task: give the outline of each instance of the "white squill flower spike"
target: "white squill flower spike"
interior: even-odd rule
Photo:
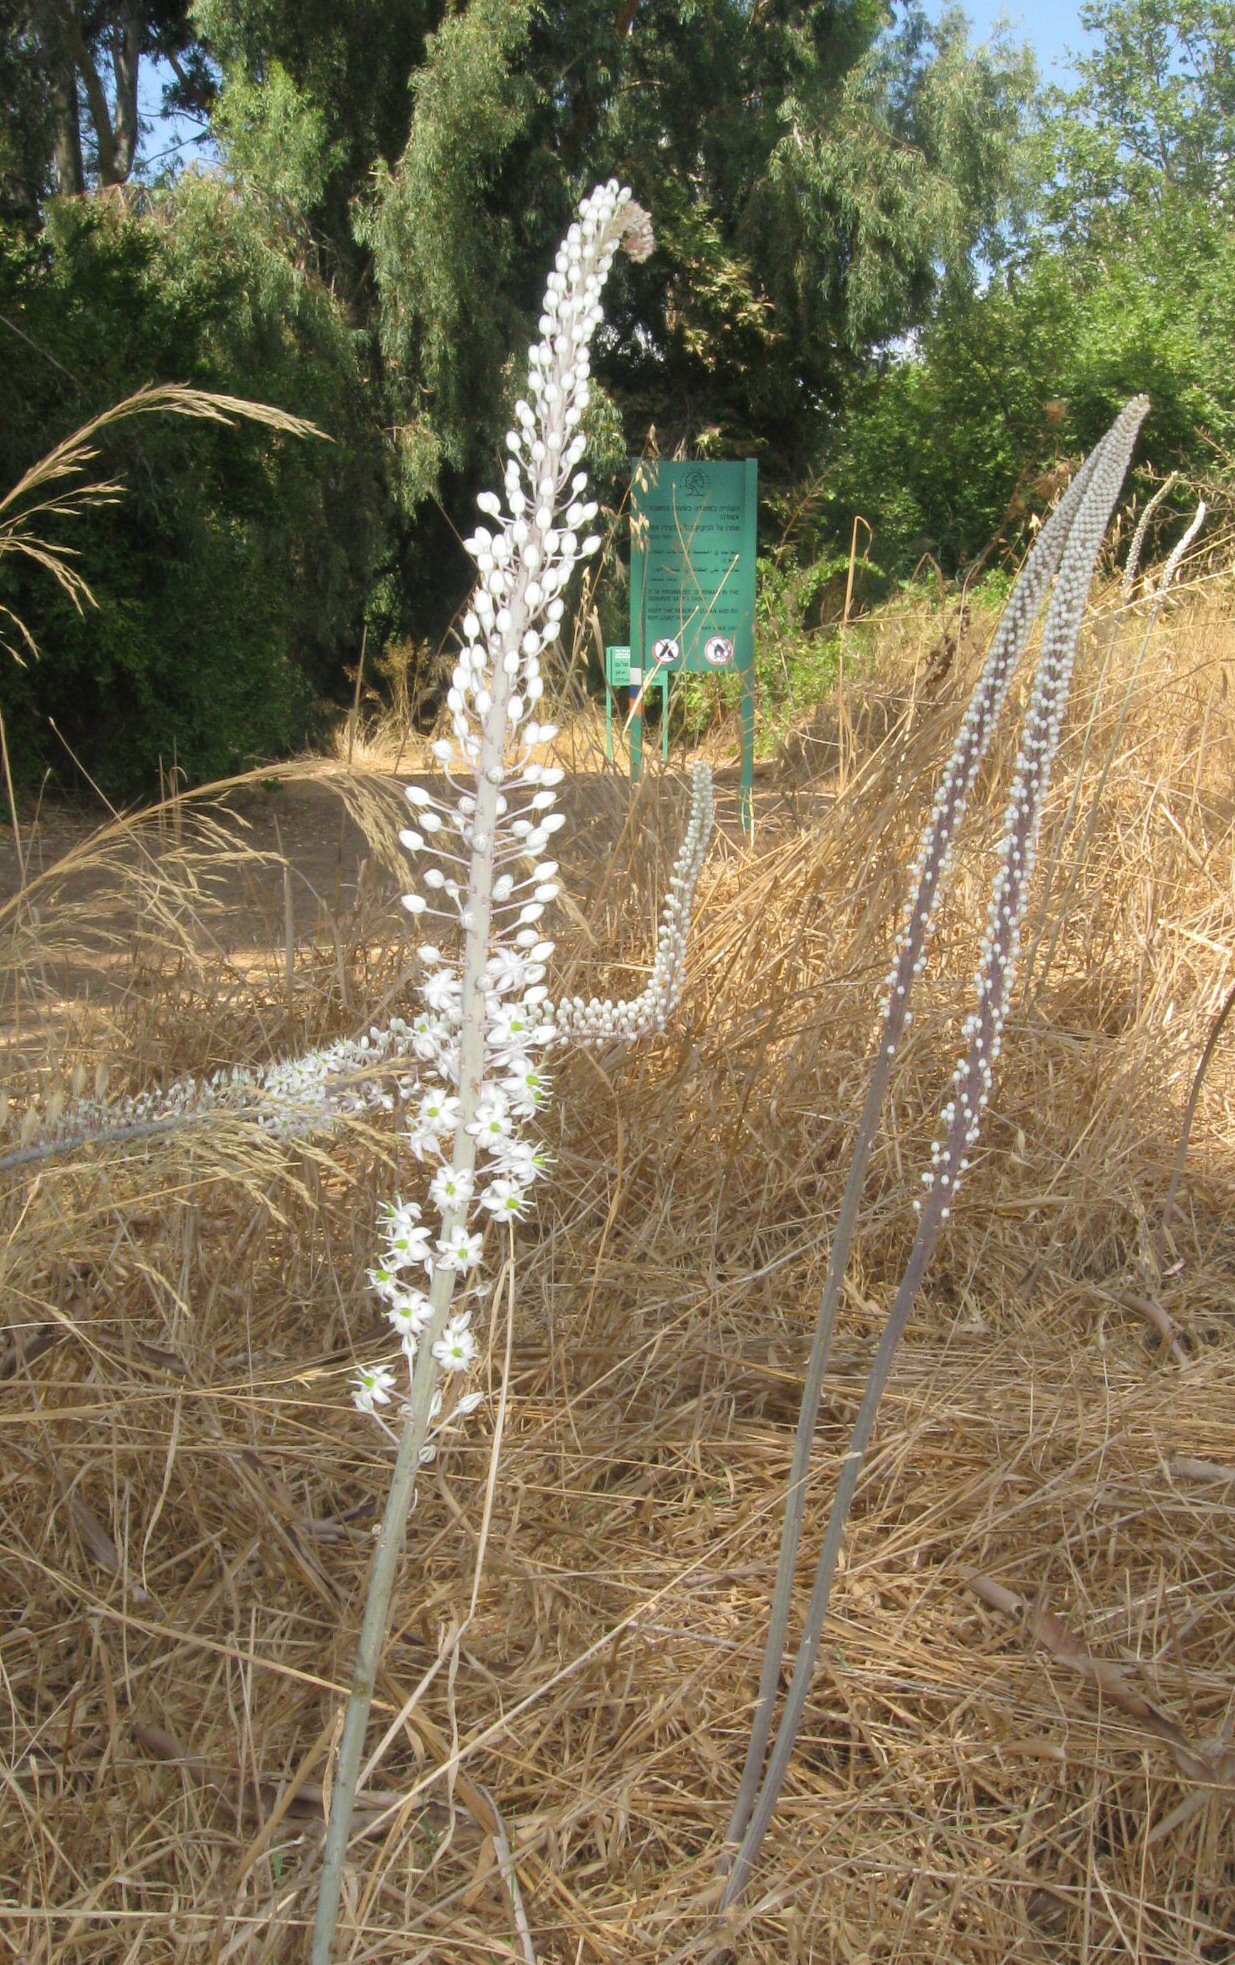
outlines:
[[[92,1143],[153,1139],[220,1115],[241,1118],[286,1144],[334,1130],[340,1124],[416,1100],[425,1066],[449,1084],[457,1067],[457,1021],[426,1008],[409,1022],[397,1016],[356,1039],[345,1039],[265,1068],[230,1067],[203,1079],[186,1076],[165,1089],[109,1102],[101,1098],[71,1101],[0,1162],[0,1172],[58,1157]],[[689,825],[672,874],[651,977],[645,991],[630,1001],[549,1001],[541,988],[554,945],[526,927],[513,942],[498,944],[488,964],[487,985],[494,1001],[517,991],[518,1001],[494,1015],[485,1041],[495,1063],[504,1067],[499,1084],[519,1117],[528,1117],[547,1097],[548,1075],[521,1041],[533,1028],[541,1046],[627,1044],[663,1028],[680,1002],[685,970],[685,950],[696,888],[712,827],[712,788],[709,767],[699,764],[694,771]],[[436,1158],[457,1122],[457,1100],[435,1085],[423,1098],[407,1139],[418,1159]],[[457,990],[448,971],[432,993],[455,1005]],[[434,965],[442,960],[437,949],[425,950]],[[546,770],[534,782],[562,777]]]
[[[663,1029],[680,1002],[685,974],[685,957],[695,893],[713,828],[714,806],[712,777],[709,767],[698,763],[693,772],[690,814],[686,834],[671,875],[652,973],[642,994],[628,1001],[565,999],[552,1010],[557,1041],[590,1044],[629,1042]]]
[[[354,1687],[340,1744],[310,1965],[329,1965],[351,1812],[377,1664],[403,1532],[439,1372],[463,1372],[476,1354],[467,1311],[453,1310],[456,1281],[479,1262],[484,1232],[469,1225],[471,1210],[513,1228],[544,1158],[521,1130],[549,1094],[542,1057],[563,1033],[562,1011],[549,1005],[543,978],[552,946],[543,924],[558,895],[558,868],[549,847],[565,818],[553,809],[561,773],[539,755],[557,732],[541,720],[542,659],[560,637],[568,582],[577,563],[598,549],[596,502],[588,498],[581,424],[589,399],[590,345],[601,319],[601,293],[620,242],[641,259],[653,249],[650,221],[626,189],[611,181],[585,199],[548,276],[538,340],[529,352],[527,396],[516,405],[501,494],[485,492],[477,502],[484,520],[464,542],[478,574],[446,700],[450,732],[434,749],[446,789],[408,788],[414,819],[405,840],[421,871],[408,910],[436,937],[419,951],[433,1039],[417,1052],[425,1088],[407,1137],[414,1156],[441,1162],[430,1197],[441,1215],[428,1277],[431,1313],[415,1344],[407,1419],[371,1578]],[[674,890],[639,1028],[655,1028],[681,990],[681,937],[691,901]],[[707,834],[695,831],[687,879],[691,896]]]

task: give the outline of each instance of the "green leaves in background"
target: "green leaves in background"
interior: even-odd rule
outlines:
[[[361,638],[435,644],[467,589],[468,568],[456,542],[491,471],[516,387],[509,353],[530,338],[546,263],[580,191],[617,173],[656,217],[657,253],[616,276],[599,338],[590,434],[617,501],[622,459],[654,435],[662,455],[755,456],[769,501],[811,490],[791,551],[804,570],[846,552],[856,512],[875,527],[868,583],[904,577],[925,553],[951,574],[998,541],[1011,551],[1067,458],[1090,446],[1128,394],[1150,391],[1155,461],[1212,472],[1232,442],[1235,275],[1230,238],[1235,32],[1220,0],[1096,0],[1084,17],[1100,37],[1071,92],[1038,91],[1032,59],[1004,36],[973,50],[961,12],[861,0],[302,0],[130,0],[86,8],[81,0],[0,1],[0,482],[9,483],[69,430],[144,382],[180,380],[277,403],[320,424],[332,446],[287,446],[256,432],[143,431],[124,504],[76,525],[101,606],[88,621],[54,607],[40,624],[41,666],[7,687],[14,740],[32,767],[56,758],[46,718],[74,718],[86,760],[113,789],[142,787],[172,751],[193,776],[300,740],[314,699],[341,695]],[[135,64],[151,84],[156,56],[169,102],[209,124],[205,166],[136,186],[117,137]],[[136,23],[120,92],[97,94],[122,14]]]

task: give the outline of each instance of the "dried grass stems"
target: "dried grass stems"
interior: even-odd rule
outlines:
[[[94,473],[110,433],[120,424],[150,414],[168,414],[229,427],[253,421],[282,436],[325,438],[325,433],[308,421],[273,406],[178,384],[155,384],[142,387],[89,420],[28,469],[0,499],[0,562],[10,555],[36,565],[61,587],[79,613],[96,604],[92,588],[77,564],[78,550],[60,536],[61,522],[117,500],[123,494],[123,477],[98,478]],[[0,651],[23,665],[38,656],[37,639],[26,621],[0,600]],[[19,872],[24,882],[27,870],[5,724],[0,714],[0,762]]]
[[[809,828],[793,825],[784,777],[764,784],[756,852],[729,825],[704,879],[687,1003],[671,1036],[625,1061],[570,1060],[549,1143],[560,1159],[535,1236],[516,1242],[518,1315],[507,1359],[506,1282],[494,1291],[486,1411],[444,1448],[419,1497],[381,1673],[359,1842],[344,1879],[350,1959],[397,1964],[535,1957],[544,1965],[728,1956],[745,1961],[1219,1961],[1231,1955],[1230,1735],[1235,1663],[1235,1352],[1231,1039],[1215,1044],[1162,1257],[1158,1226],[1195,1066],[1235,974],[1230,591],[1212,584],[1165,611],[1125,706],[1141,627],[1089,630],[1042,849],[1049,856],[1084,749],[1078,853],[1051,962],[1012,1021],[989,1125],[893,1374],[850,1524],[817,1680],[755,1889],[718,1933],[714,1868],[743,1756],[803,1371],[909,862],[973,677],[972,647],[941,676],[924,639],[904,627],[850,698],[857,763],[839,800],[830,780],[796,785]],[[323,1790],[387,1458],[343,1403],[354,1342],[364,1345],[369,1225],[394,1135],[369,1128],[290,1155],[210,1125],[169,1150],[112,1149],[4,1189],[3,1526],[0,1938],[29,1965],[253,1965],[302,1959],[323,1830]],[[230,944],[227,908],[250,875],[230,866],[206,935],[117,987],[117,956],[99,947],[97,996],[70,972],[55,1012],[85,1070],[134,1088],[158,1045],[174,1070],[283,1055],[397,1008],[408,956],[377,874],[347,906],[300,910],[289,1002],[279,869]],[[910,1204],[965,1011],[1012,753],[997,736],[975,791],[926,986],[871,1163],[811,1463],[804,1555],[812,1561],[878,1334],[914,1232]],[[684,785],[598,778],[573,789],[559,987],[627,994],[650,960],[656,910],[687,802]],[[48,942],[94,941],[87,877],[40,917]],[[1103,1664],[1187,1741],[1126,1708]],[[503,1440],[487,1519],[483,1502],[503,1390]],[[24,998],[23,1057],[41,1028]]]
[[[270,405],[178,384],[146,385],[89,420],[40,459],[0,499],[0,558],[12,553],[41,567],[62,588],[79,611],[94,604],[93,592],[76,564],[77,550],[46,530],[49,524],[115,501],[123,494],[123,478],[98,479],[94,474],[108,435],[119,424],[149,414],[170,414],[229,427],[252,421],[283,435],[325,437],[313,423]],[[27,624],[10,608],[0,602],[0,648],[20,661],[38,656],[37,641]]]

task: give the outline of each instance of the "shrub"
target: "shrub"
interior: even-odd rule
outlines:
[[[65,745],[111,796],[147,792],[173,762],[195,781],[289,749],[302,741],[315,697],[334,687],[356,640],[375,533],[376,474],[360,431],[361,388],[351,330],[325,286],[268,245],[259,218],[218,178],[192,176],[148,201],[123,196],[58,204],[40,245],[0,238],[0,311],[23,323],[32,343],[12,341],[0,384],[0,483],[13,483],[50,445],[136,387],[161,379],[268,400],[315,420],[334,439],[330,445],[293,443],[269,430],[233,431],[145,419],[111,434],[100,467],[127,483],[120,503],[79,515],[69,532],[53,517],[50,536],[78,553],[98,606],[81,614],[67,595],[39,592],[35,567],[9,561],[0,598],[35,629],[41,660],[0,675],[0,695],[19,769],[73,776]]]

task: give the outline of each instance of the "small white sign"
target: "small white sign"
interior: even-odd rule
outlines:
[[[670,638],[655,641],[653,652],[654,663],[659,667],[667,666],[680,658],[681,652],[680,645],[677,640]]]
[[[704,647],[704,659],[713,667],[720,668],[728,666],[734,661],[734,644],[728,638],[715,636],[708,639]]]

